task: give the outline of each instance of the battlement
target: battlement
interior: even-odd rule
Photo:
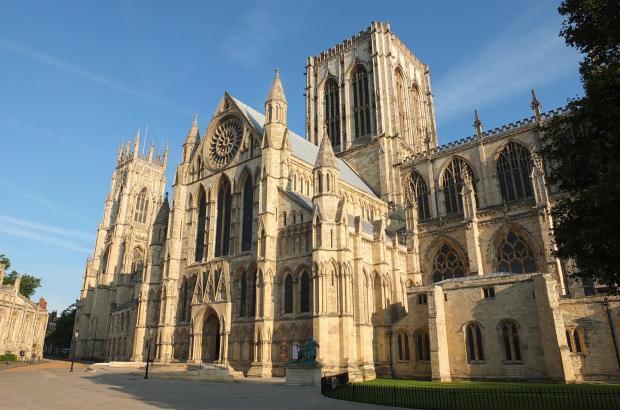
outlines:
[[[517,121],[502,125],[482,133],[482,140],[485,140],[504,137],[510,134],[524,131],[537,125],[537,120],[535,116],[531,116]],[[434,157],[455,151],[479,143],[476,134],[441,145],[430,149],[428,153],[429,157]],[[541,114],[541,119],[542,123],[550,121],[554,117],[566,114],[569,111],[564,107],[553,109]],[[410,156],[403,157],[398,164],[402,164],[427,157],[427,152],[421,152]]]
[[[367,38],[373,31],[386,32],[390,32],[390,24],[387,22],[372,22],[368,28],[357,33],[316,56],[309,57],[309,60],[313,60],[317,62],[322,62],[343,51],[357,44],[362,40]]]
[[[140,152],[140,130],[134,140],[133,148],[128,140],[127,143],[121,142],[118,153],[117,160],[117,167],[133,159],[138,159],[151,164],[165,168],[167,163],[168,155],[168,148],[167,143],[162,154],[158,149],[155,153],[153,144],[150,145],[148,152],[144,152],[146,145],[145,143],[142,147],[142,152]]]

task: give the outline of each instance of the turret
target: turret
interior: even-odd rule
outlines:
[[[287,101],[280,77],[278,68],[276,69],[274,79],[265,103],[265,120],[264,129],[270,145],[279,148],[281,147],[283,138],[287,127]]]
[[[188,162],[190,159],[194,151],[198,146],[200,142],[199,130],[196,113],[191,127],[185,140],[183,147],[183,162]],[[165,163],[167,160],[167,149],[164,155]]]
[[[313,171],[315,186],[315,196],[326,195],[337,195],[338,193],[339,174],[338,161],[334,153],[326,128],[324,128],[323,136],[316,159]]]
[[[138,131],[135,138],[134,145],[134,149],[133,154],[134,158],[137,158],[139,154],[140,138],[140,130],[138,130]]]
[[[483,127],[482,123],[479,118],[477,111],[478,110],[475,110],[474,115],[474,122],[473,124],[476,131],[476,136],[478,140],[482,140],[483,136],[483,131],[482,127]]]

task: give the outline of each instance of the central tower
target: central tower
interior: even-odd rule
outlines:
[[[368,28],[328,50],[308,58],[306,68],[306,134],[309,141],[319,146],[322,129],[326,128],[335,153],[349,163],[384,200],[401,203],[401,191],[393,164],[404,158],[424,151],[427,141],[432,148],[437,145],[436,127],[428,66],[419,61],[390,29],[389,23],[373,22]]]

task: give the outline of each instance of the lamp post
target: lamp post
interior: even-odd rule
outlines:
[[[71,363],[70,372],[73,372],[75,357],[75,351],[77,340],[79,335],[79,331],[77,328],[74,333],[73,346],[72,350],[72,354]]]
[[[151,327],[148,331],[149,336],[148,334],[147,351],[147,358],[145,374],[144,379],[148,379],[149,365],[152,339],[155,329]]]

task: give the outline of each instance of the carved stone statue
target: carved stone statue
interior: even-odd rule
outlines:
[[[317,347],[318,349],[319,345],[313,338],[306,342],[303,348],[299,350],[298,355],[296,362],[309,363],[316,363]]]

